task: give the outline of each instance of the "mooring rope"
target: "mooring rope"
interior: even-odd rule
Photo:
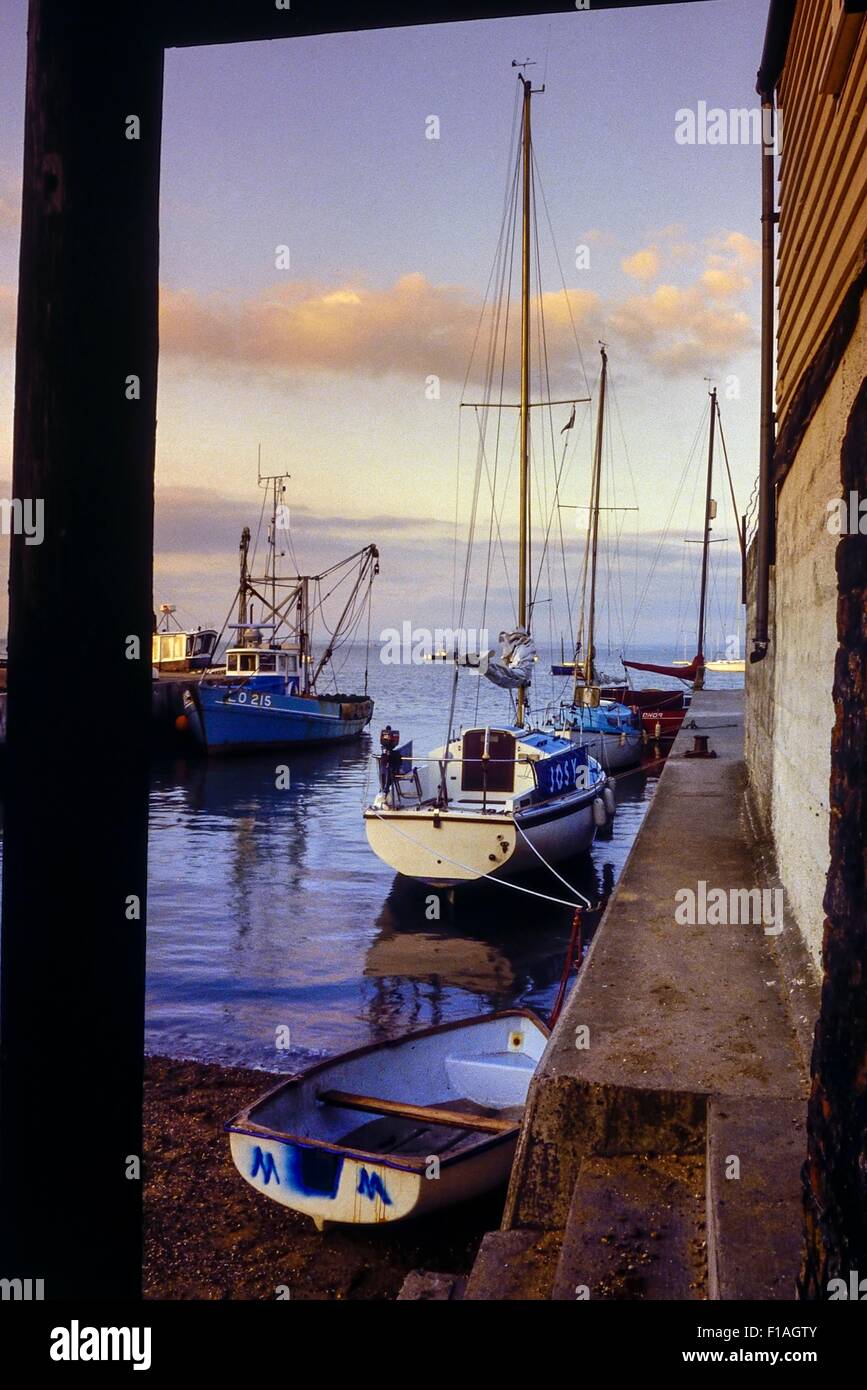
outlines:
[[[490,873],[477,874],[476,870],[438,851],[434,851],[397,827],[390,818],[371,807],[374,815],[398,834],[412,844],[433,856],[439,861],[459,868],[478,879],[485,879],[490,882],[562,906],[574,909],[576,902],[563,900],[505,880],[492,877]],[[577,895],[589,909],[592,905],[571,885],[564,880],[560,880]]]

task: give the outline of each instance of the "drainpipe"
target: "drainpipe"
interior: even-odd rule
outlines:
[[[774,209],[774,151],[775,117],[773,98],[771,94],[762,94],[762,171],[761,242],[762,246],[760,440],[759,501],[756,547],[756,588],[753,643],[750,661],[755,664],[766,657],[769,641],[769,582],[775,520],[775,497],[772,475],[775,429],[773,382],[774,352],[774,292],[775,248],[774,225],[777,219]]]
[[[750,662],[759,662],[766,656],[769,642],[769,570],[773,560],[775,517],[775,497],[772,475],[775,428],[773,387],[775,246],[774,225],[779,219],[774,207],[774,157],[776,126],[774,93],[783,69],[797,0],[771,0],[761,61],[756,84],[762,107],[762,204],[761,215],[762,237],[762,298],[759,509],[756,543],[757,560],[755,625]]]

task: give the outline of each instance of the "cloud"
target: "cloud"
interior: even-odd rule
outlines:
[[[7,286],[0,285],[0,341],[13,341],[15,336],[17,296],[15,290]]]
[[[479,321],[479,306],[466,291],[450,286],[434,286],[420,273],[411,273],[384,289],[348,284],[329,288],[296,282],[272,288],[242,303],[220,297],[199,297],[188,291],[163,290],[161,301],[161,345],[166,352],[206,363],[238,363],[283,372],[359,372],[372,377],[395,372],[462,381]]]
[[[733,265],[744,271],[753,270],[761,264],[761,247],[759,241],[735,230],[709,239],[708,244],[710,250],[714,253],[710,258],[710,262]]]
[[[723,364],[755,342],[755,331],[747,312],[717,301],[709,287],[701,282],[685,289],[666,284],[658,286],[649,294],[630,296],[611,315],[611,326],[642,356],[666,373],[680,373]]]
[[[230,565],[237,550],[241,528],[245,525],[255,526],[260,504],[256,497],[237,498],[207,486],[157,486],[155,496],[155,524],[154,551],[157,556],[224,555]],[[360,517],[324,517],[313,512],[305,505],[290,506],[290,524],[300,537],[315,539],[318,552],[322,546],[353,549],[386,537],[405,544],[440,537],[451,543],[454,519],[439,519],[421,514],[396,516],[383,514]]]
[[[705,241],[704,266],[690,284],[661,283],[643,292],[630,295],[610,309],[609,324],[641,357],[666,374],[681,374],[701,368],[716,369],[757,341],[751,318],[742,306],[742,297],[752,284],[751,273],[760,260],[760,244],[741,233],[734,231],[718,233]],[[672,239],[683,231],[676,225],[661,230],[659,238],[670,238],[662,256],[655,246],[637,251],[622,263],[625,272],[635,278],[648,281],[657,277],[662,262],[676,264],[692,257],[698,249]]]
[[[637,251],[621,261],[621,269],[630,277],[642,281],[646,281],[656,278],[661,264],[661,258],[657,247],[653,246]]]
[[[434,285],[418,272],[403,275],[390,287],[376,289],[355,283],[329,288],[298,282],[277,286],[243,302],[168,289],[161,292],[160,345],[166,353],[212,365],[238,364],[284,373],[354,372],[371,377],[396,374],[463,382],[476,345],[482,306],[466,289]],[[567,307],[561,295],[545,295],[546,322],[553,335],[548,342],[551,364],[562,369],[575,360],[569,313],[578,328],[597,305],[597,297],[587,291],[571,290]],[[479,373],[483,367],[483,354],[476,352]]]
[[[355,281],[329,285],[285,281],[245,299],[164,287],[161,296],[160,337],[162,357],[188,364],[191,370],[276,381],[345,373],[376,380],[389,376],[462,383],[472,360],[471,381],[483,377],[492,309],[465,287],[434,284],[419,272],[411,272],[382,288]],[[574,386],[579,357],[574,332],[585,346],[601,336],[621,335],[634,356],[668,375],[723,368],[734,355],[753,345],[756,335],[743,303],[760,256],[758,243],[736,231],[722,232],[706,240],[701,261],[692,269],[683,263],[699,250],[673,239],[682,229],[673,225],[657,243],[639,249],[622,261],[623,271],[646,288],[605,299],[593,291],[577,288],[543,295],[547,336],[546,346],[552,390]],[[0,286],[0,336],[9,341],[14,333],[14,291]],[[651,284],[670,263],[670,282]],[[515,376],[516,356],[506,364],[510,377]],[[518,322],[518,308],[515,304],[509,321]],[[512,352],[517,355],[517,334],[512,334]]]
[[[735,270],[724,268],[709,268],[703,272],[700,278],[700,282],[711,298],[717,300],[730,298],[738,294],[750,284],[747,277]]]
[[[20,224],[21,204],[21,182],[20,177],[14,177],[0,171],[0,233],[17,232]]]

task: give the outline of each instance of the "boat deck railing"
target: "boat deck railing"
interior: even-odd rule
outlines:
[[[449,796],[446,780],[446,768],[453,769],[468,764],[480,765],[486,769],[493,765],[530,766],[533,777],[533,787],[527,791],[538,790],[538,778],[535,765],[537,760],[527,755],[512,759],[488,757],[469,758],[443,757],[413,758],[411,767],[404,770],[391,769],[383,764],[383,754],[371,754],[371,759],[378,766],[381,792],[387,796],[391,793],[391,804],[395,809],[410,804],[419,809],[438,806],[445,808],[454,798]],[[439,767],[440,775],[436,793],[426,796],[423,791],[419,771],[422,766],[435,765]],[[490,796],[499,794],[510,799],[527,793],[503,792],[496,788],[489,789],[484,786],[479,789],[481,796],[480,806],[484,811]],[[406,793],[409,786],[415,790],[415,799]],[[407,763],[411,760],[407,757],[401,760]]]

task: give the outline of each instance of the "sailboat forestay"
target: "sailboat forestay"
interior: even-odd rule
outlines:
[[[674,661],[667,665],[623,659],[623,664],[627,669],[640,670],[693,682],[693,690],[703,690],[706,670],[731,673],[745,670],[743,660],[734,658],[705,659],[705,642],[709,585],[709,561],[713,524],[717,516],[717,504],[713,497],[713,481],[715,434],[718,419],[722,428],[716,387],[709,391],[710,404],[705,497],[702,539],[702,556],[696,652],[691,661]],[[744,555],[744,538],[738,520],[737,508],[734,504],[734,489],[726,455],[726,461],[742,563]],[[668,717],[672,736],[679,729],[686,711],[685,707],[681,710],[671,710]],[[651,693],[662,701],[671,696],[671,692],[663,691],[650,692],[642,691],[644,697]]]
[[[586,606],[586,631],[580,631],[576,639],[571,703],[561,705],[555,728],[601,763],[606,771],[617,772],[637,765],[641,760],[644,738],[639,715],[628,705],[615,699],[603,698],[595,665],[595,640],[600,501],[608,360],[605,344],[600,344],[601,364],[596,435],[591,483],[590,512],[588,532],[589,568],[589,595]],[[584,663],[579,659],[583,649]]]
[[[402,875],[436,886],[452,887],[487,878],[510,880],[519,874],[588,850],[598,828],[614,811],[614,796],[601,765],[571,733],[535,725],[531,720],[528,697],[536,654],[531,632],[530,572],[530,408],[554,402],[530,400],[530,295],[532,187],[531,81],[519,72],[523,93],[520,140],[521,238],[520,420],[519,429],[519,555],[515,628],[501,634],[501,652],[461,658],[456,651],[446,740],[423,760],[414,762],[411,747],[396,747],[399,736],[387,727],[381,737],[380,790],[363,814],[369,845],[380,858]],[[487,724],[454,733],[455,698],[460,671],[465,666],[515,695],[514,718],[500,725]],[[501,402],[491,409],[509,409]]]

